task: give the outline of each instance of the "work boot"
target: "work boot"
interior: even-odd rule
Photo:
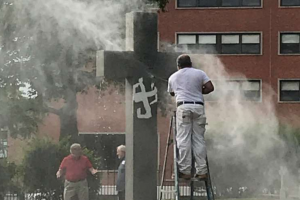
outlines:
[[[178,173],[179,178],[187,179],[191,179],[193,177],[189,174],[186,174],[179,172],[179,175]]]
[[[200,179],[207,179],[208,177],[208,175],[207,174],[203,174],[199,175],[201,174],[196,174],[195,178]]]

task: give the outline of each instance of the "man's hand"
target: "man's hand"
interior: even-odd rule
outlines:
[[[60,169],[59,169],[56,174],[56,176],[58,179],[61,178],[62,174],[62,170]]]
[[[95,168],[90,168],[89,170],[93,176],[94,175],[99,172],[97,171],[99,170],[93,169]]]

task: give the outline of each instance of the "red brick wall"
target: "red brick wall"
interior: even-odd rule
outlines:
[[[78,128],[80,132],[125,132],[125,110],[124,106],[125,98],[122,94],[119,94],[118,90],[112,88],[107,92],[103,95],[98,92],[94,89],[90,89],[87,95],[83,94],[77,95],[78,107],[77,115],[78,119]]]
[[[175,9],[175,0],[171,0],[165,12],[159,14],[159,34],[160,42],[176,43],[175,32],[262,32],[262,55],[217,55],[224,64],[227,71],[232,72],[238,72],[243,74],[250,79],[262,79],[263,84],[270,84],[276,93],[273,97],[279,117],[284,121],[296,125],[299,119],[300,107],[300,103],[278,103],[278,79],[300,78],[300,56],[284,55],[278,55],[279,49],[278,40],[279,32],[286,31],[300,31],[300,24],[298,23],[300,19],[300,8],[279,8],[279,0],[263,0],[263,8],[225,8]],[[266,92],[266,87],[263,86],[263,92]]]

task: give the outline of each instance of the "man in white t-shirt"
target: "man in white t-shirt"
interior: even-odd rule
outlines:
[[[177,146],[179,150],[179,154],[177,160],[179,168],[179,177],[187,179],[191,178],[192,162],[192,152],[195,159],[196,178],[207,178],[206,150],[206,146],[204,136],[205,131],[206,119],[204,108],[204,101],[203,94],[208,94],[214,90],[214,87],[206,73],[198,69],[192,68],[192,63],[190,57],[185,54],[178,57],[177,60],[178,71],[171,75],[168,82],[168,91],[171,95],[176,97],[177,110],[176,115],[177,137],[176,135]]]

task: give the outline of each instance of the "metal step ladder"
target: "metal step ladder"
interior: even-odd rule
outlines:
[[[204,182],[205,184],[206,193],[207,197],[207,200],[214,200],[214,194],[211,180],[208,162],[207,156],[206,158],[208,174],[207,172],[207,178],[203,179],[196,178],[186,179],[179,178],[177,159],[178,157],[178,150],[176,140],[176,136],[177,132],[176,127],[176,112],[174,112],[174,113],[170,120],[170,124],[165,153],[162,175],[160,187],[160,195],[159,200],[162,200],[163,194],[163,193],[168,191],[163,190],[164,183],[165,181],[166,169],[167,161],[169,150],[169,148],[173,142],[174,164],[174,173],[175,191],[171,191],[175,193],[175,200],[179,200],[181,199],[180,192],[180,183],[188,183],[190,186],[190,200],[194,200],[194,192],[197,192],[195,188],[195,184],[197,183]],[[194,156],[193,156],[192,157],[192,174],[195,173],[195,165]],[[171,138],[171,135],[173,135],[173,138]]]

